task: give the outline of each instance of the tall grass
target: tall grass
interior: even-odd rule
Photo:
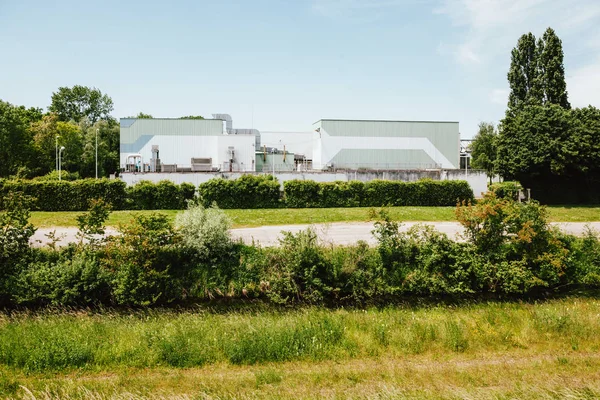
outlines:
[[[264,311],[259,313],[236,311],[218,314],[205,311],[133,311],[127,314],[114,312],[95,313],[75,312],[4,315],[0,317],[0,366],[27,372],[48,372],[78,369],[83,370],[110,369],[119,367],[195,367],[219,363],[246,365],[300,361],[340,360],[376,356],[402,356],[418,354],[478,354],[482,352],[513,351],[571,351],[600,352],[600,301],[595,299],[562,299],[539,304],[517,303],[492,303],[461,306],[405,307],[364,310],[327,310],[315,308],[286,311]]]

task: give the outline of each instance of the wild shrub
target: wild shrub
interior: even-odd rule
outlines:
[[[29,223],[30,212],[29,210],[33,199],[19,192],[8,193],[4,200],[6,211],[0,214],[0,305],[8,301],[12,292],[11,283],[20,266],[25,264],[30,251],[29,241],[35,232],[34,226]]]
[[[337,273],[327,259],[323,247],[319,246],[317,233],[313,229],[309,228],[295,234],[290,232],[282,232],[283,236],[280,240],[280,248],[277,252],[266,272],[266,280],[270,286],[267,295],[272,301],[280,303],[303,301],[311,303],[321,303],[333,292]]]
[[[77,216],[76,219],[78,224],[80,243],[85,239],[93,245],[97,244],[101,240],[94,235],[105,235],[105,227],[104,225],[110,214],[111,210],[111,205],[102,199],[92,199],[90,202],[90,207],[87,213]]]
[[[334,271],[338,271],[336,286],[340,302],[348,301],[359,304],[365,303],[372,299],[386,295],[388,292],[388,284],[385,278],[385,274],[380,255],[376,249],[372,248],[366,242],[360,241],[356,245],[350,246],[338,246],[330,248],[326,251],[326,255]]]
[[[182,245],[189,249],[194,265],[193,269],[189,271],[191,275],[186,280],[192,284],[189,288],[190,294],[200,295],[204,294],[211,295],[215,293],[227,293],[234,278],[235,271],[239,266],[238,246],[232,241],[229,231],[231,224],[229,217],[215,205],[206,209],[203,205],[190,203],[188,209],[176,216],[175,225],[182,241]]]
[[[469,243],[473,244],[480,259],[479,279],[483,282],[483,290],[498,290],[519,293],[526,292],[536,287],[551,287],[569,281],[566,274],[569,263],[569,250],[560,239],[561,235],[557,230],[550,227],[547,221],[547,210],[534,201],[520,203],[507,198],[499,198],[493,193],[489,192],[475,205],[463,202],[456,207],[457,220],[465,227],[465,237]]]
[[[181,281],[189,266],[189,260],[185,259],[179,246],[180,238],[164,214],[154,213],[149,215],[136,215],[131,223],[120,228],[120,235],[110,237],[103,251],[102,266],[110,272],[112,277],[111,286],[113,299],[116,304],[143,306],[171,302],[182,297]]]
[[[18,275],[13,290],[13,302],[24,305],[76,306],[84,306],[108,304],[110,300],[110,274],[105,270],[101,268],[95,254],[91,252],[81,250],[74,252],[68,251],[63,251],[57,260],[53,257],[39,257],[21,270]],[[44,255],[46,251],[39,251]]]

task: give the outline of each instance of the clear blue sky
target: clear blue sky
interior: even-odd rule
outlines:
[[[563,40],[570,99],[575,106],[600,105],[600,0],[327,0],[113,1],[92,2],[77,0],[33,1],[0,0],[0,99],[16,104],[47,108],[52,92],[61,86],[84,85],[97,87],[113,98],[116,118],[144,112],[159,117],[175,117],[192,114],[231,113],[236,127],[291,131],[310,130],[313,122],[322,118],[425,120],[459,120],[464,138],[473,136],[480,121],[497,122],[504,115],[507,93],[506,75],[511,50],[522,33],[531,31],[538,37],[547,26],[552,26]]]

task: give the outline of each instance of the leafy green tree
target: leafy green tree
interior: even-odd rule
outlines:
[[[76,85],[71,88],[65,87],[60,87],[57,92],[53,92],[49,111],[56,113],[61,121],[71,121],[80,122],[83,118],[87,118],[92,124],[100,120],[106,120],[110,118],[110,114],[113,110],[113,101],[108,95],[103,94],[99,89]]]
[[[142,112],[139,112],[137,116],[129,116],[125,118],[127,118],[147,119],[153,119],[154,117],[150,114],[146,114]]]
[[[555,104],[543,105],[529,105],[513,115],[508,116],[502,121],[501,133],[498,137],[498,170],[505,179],[528,180],[540,176],[550,174],[564,174],[575,163],[578,152],[577,145],[570,136],[573,128],[573,119],[569,111]]]
[[[22,106],[15,106],[10,103],[6,102],[0,100],[0,177],[7,177],[11,175],[16,174],[23,169],[29,170],[35,161],[34,150],[32,143],[32,134],[30,128],[30,124],[37,119],[41,118],[41,109],[33,108],[28,109]]]
[[[98,136],[98,171],[99,177],[106,177],[110,174],[117,172],[119,167],[119,140],[120,132],[119,125],[114,120],[100,121],[92,125],[82,127],[83,131],[83,145],[82,164],[80,174],[84,177],[95,177],[96,148],[96,133]]]
[[[555,32],[552,28],[548,28],[545,32],[542,38],[538,40],[537,48],[538,56],[538,69],[539,81],[544,103],[557,104],[564,108],[571,109],[566,88],[565,72],[564,68],[562,42]]]
[[[78,172],[81,167],[81,159],[83,148],[83,137],[80,127],[72,122],[68,122],[60,121],[58,115],[54,114],[48,114],[36,123],[32,124],[31,129],[34,136],[33,140],[37,156],[35,173],[39,175],[45,175],[56,168],[56,146],[58,143],[58,149],[64,145],[65,149],[62,153],[61,162],[61,169],[72,172]]]
[[[188,115],[190,116],[184,116],[179,118],[182,119],[193,119],[202,120],[205,118],[202,116],[197,115],[199,116]]]
[[[498,134],[493,124],[491,123],[482,122],[479,126],[479,130],[470,146],[472,159],[471,164],[473,168],[485,170],[490,180],[490,184],[492,178],[496,172],[497,147],[496,144]]]
[[[538,54],[535,36],[531,33],[520,36],[516,47],[512,50],[510,68],[507,76],[509,82],[510,90],[508,106],[509,111],[517,109],[526,104],[541,104],[540,83],[538,77]]]

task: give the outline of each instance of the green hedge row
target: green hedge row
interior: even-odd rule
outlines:
[[[311,181],[296,180],[284,182],[284,195],[286,207],[297,208],[354,207],[405,206],[454,206],[459,201],[474,199],[473,192],[467,181],[443,181],[423,180],[415,182],[390,181],[376,180],[364,183],[359,181],[323,183]]]
[[[126,191],[127,199],[126,208],[133,210],[149,210],[172,209],[185,209],[187,205],[187,201],[194,199],[196,189],[193,184],[185,183],[178,185],[170,181],[164,180],[155,184],[149,181],[142,181],[133,186],[127,187]]]
[[[244,175],[238,179],[230,180],[221,178],[208,181],[198,186],[198,198],[203,205],[209,206],[215,203],[221,208],[230,209],[234,208],[243,209],[274,208],[282,206],[293,208],[361,207],[398,206],[453,206],[459,201],[473,199],[473,193],[467,181],[443,181],[423,180],[415,182],[385,181],[377,180],[364,183],[359,181],[322,183],[313,181],[296,180],[285,182],[282,195],[279,182],[271,176]],[[2,200],[9,193],[18,191],[35,198],[32,209],[38,211],[82,211],[88,209],[90,199],[101,198],[112,204],[113,209],[149,210],[164,209],[184,209],[188,200],[194,199],[196,190],[192,184],[185,183],[178,185],[168,181],[155,182],[143,181],[128,188],[123,181],[103,179],[87,179],[74,181],[52,181],[0,180],[0,209],[5,209]]]
[[[209,206],[215,203],[221,208],[228,209],[234,209],[241,208],[246,209],[269,208],[278,208],[281,204],[280,183],[270,175],[260,176],[247,174],[235,180],[223,179],[224,178],[213,179],[199,185],[198,190],[198,195],[201,202],[204,206]]]
[[[124,209],[126,202],[126,183],[119,180],[97,179],[87,179],[74,181],[42,181],[20,180],[8,180],[0,181],[0,209],[4,209],[3,199],[11,192],[21,192],[33,198],[32,210],[41,211],[77,211],[88,210],[90,199],[101,198],[112,204],[113,209]]]
[[[142,210],[165,209],[185,209],[186,201],[194,198],[196,188],[190,184],[177,185],[169,181],[162,181],[155,184],[147,181],[143,181],[132,187],[126,187],[126,183],[120,180],[97,179],[87,179],[74,181],[42,181],[20,180],[0,180],[0,209],[5,209],[4,200],[10,192],[21,192],[33,198],[32,210],[39,211],[80,211],[87,210],[91,199],[101,198],[112,205],[114,210],[129,209]]]

